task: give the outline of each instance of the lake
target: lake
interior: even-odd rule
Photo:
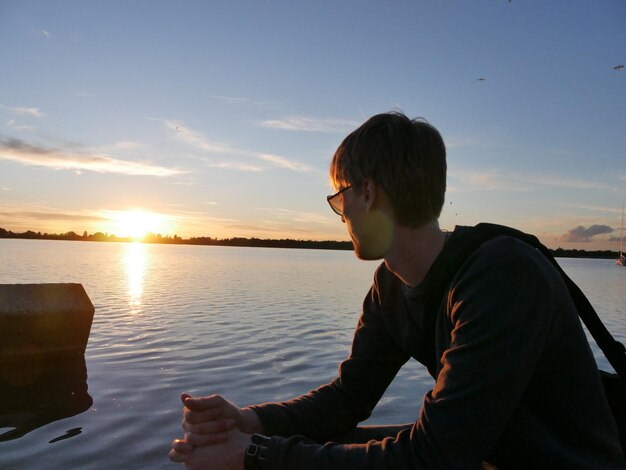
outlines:
[[[2,239],[0,243],[0,283],[76,282],[83,284],[96,309],[84,362],[74,365],[71,371],[50,371],[51,376],[28,401],[38,406],[55,396],[56,378],[62,377],[89,388],[74,395],[74,402],[53,404],[59,415],[50,414],[44,424],[18,438],[0,442],[0,469],[105,469],[182,468],[166,460],[171,440],[182,435],[179,394],[184,391],[194,394],[222,393],[240,406],[264,401],[288,399],[334,378],[339,362],[347,356],[363,298],[369,289],[377,262],[359,262],[351,251],[338,251],[175,245],[159,245]],[[626,343],[626,269],[615,266],[612,260],[561,258],[558,262],[582,289],[616,338]],[[368,423],[376,424],[406,422],[418,417],[422,397],[433,384],[423,367],[410,360],[388,390]],[[0,417],[0,440],[16,430]],[[611,370],[598,348],[593,345],[600,368]]]

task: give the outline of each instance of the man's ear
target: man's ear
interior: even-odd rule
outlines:
[[[379,195],[378,193],[379,189],[376,183],[370,179],[366,179],[362,184],[362,190],[363,200],[366,205],[366,209],[369,211],[373,208],[376,202]]]

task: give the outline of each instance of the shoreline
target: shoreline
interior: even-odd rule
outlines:
[[[220,239],[209,237],[192,237],[185,239],[181,237],[157,234],[150,234],[139,240],[128,237],[118,237],[114,235],[100,232],[89,234],[85,231],[82,236],[74,232],[69,232],[61,234],[52,234],[29,231],[18,233],[0,228],[0,239],[23,239],[98,242],[113,242],[124,243],[135,242],[151,244],[167,244],[192,245],[250,247],[335,250],[350,251],[354,249],[351,241],[324,240],[325,241],[289,239],[269,239],[236,237],[224,239]],[[589,251],[585,250],[556,248],[558,249],[549,249],[554,258],[579,258],[616,259],[619,255],[617,251],[607,250],[597,250]]]

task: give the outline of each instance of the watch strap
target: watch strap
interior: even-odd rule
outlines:
[[[251,437],[251,441],[246,449],[244,459],[244,470],[263,470],[265,467],[265,462],[267,457],[268,449],[271,438],[260,434],[253,434]]]

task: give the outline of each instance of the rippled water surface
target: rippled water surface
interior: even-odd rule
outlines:
[[[85,358],[88,392],[94,403],[84,412],[43,425],[19,438],[0,442],[0,468],[32,469],[47,468],[141,469],[179,468],[166,460],[171,439],[181,434],[179,393],[185,391],[197,394],[222,393],[239,405],[290,398],[335,377],[338,363],[347,355],[363,297],[369,288],[377,263],[357,261],[352,252],[338,251],[129,244],[23,240],[0,240],[0,283],[77,282],[83,284],[96,309]],[[617,338],[626,342],[626,269],[615,267],[611,260],[560,259],[561,265],[584,291]],[[383,398],[369,423],[407,422],[418,416],[421,399],[433,383],[423,368],[412,361],[407,364]],[[0,422],[0,435],[13,430]],[[606,369],[606,360],[597,353],[598,362]],[[48,392],[41,390],[42,401]]]

